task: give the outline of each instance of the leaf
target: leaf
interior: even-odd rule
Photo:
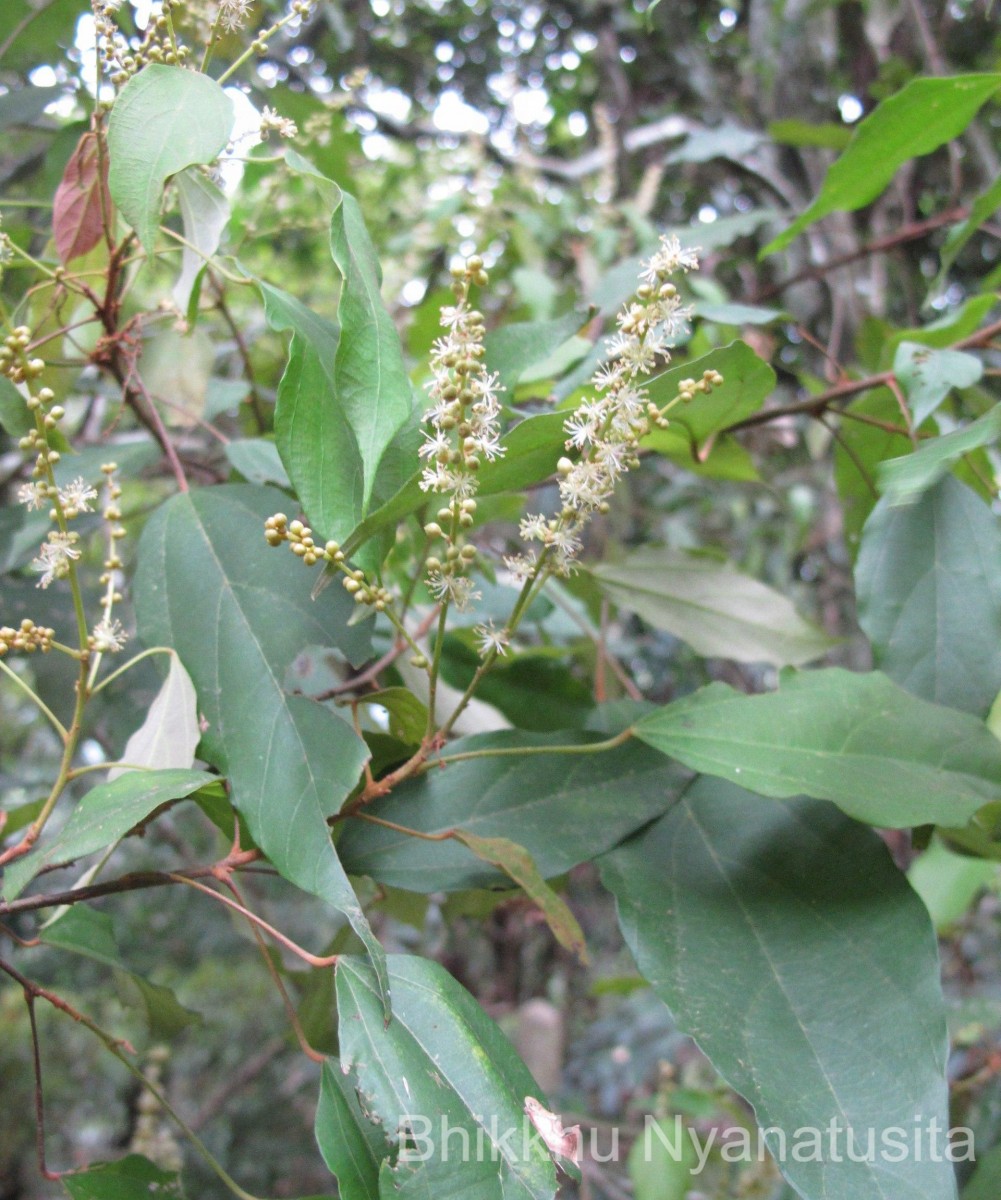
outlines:
[[[1001,1145],[995,1145],[987,1154],[978,1154],[976,1169],[962,1191],[962,1200],[995,1200],[1001,1190]]]
[[[184,1194],[179,1176],[175,1173],[162,1170],[143,1156],[131,1154],[115,1162],[92,1165],[83,1170],[61,1175],[60,1181],[72,1200],[149,1200],[151,1193],[166,1200],[183,1200]]]
[[[428,711],[426,706],[415,694],[405,687],[393,687],[358,696],[358,703],[379,706],[385,709],[389,720],[389,730],[391,735],[404,743],[418,746],[428,730]]]
[[[108,124],[108,145],[110,160],[109,188],[116,205],[135,232],[148,255],[154,251],[165,181],[191,165],[212,163],[226,146],[234,124],[234,105],[221,86],[206,75],[178,67],[153,63],[143,68],[127,82],[115,101]]]
[[[390,1155],[390,1145],[381,1127],[363,1113],[357,1095],[355,1077],[346,1077],[337,1065],[329,1060],[323,1062],[319,1098],[315,1121],[315,1136],[325,1163],[337,1180],[340,1200],[379,1200],[379,1165]]]
[[[288,363],[279,385],[275,415],[276,446],[305,512],[324,539],[333,538],[343,541],[364,515],[364,481],[357,438],[345,412],[335,400],[335,361],[339,338],[338,327],[308,309],[291,295],[259,281],[267,323],[272,330],[293,332],[288,354]]]
[[[509,400],[519,380],[531,368],[549,357],[580,330],[588,316],[575,310],[551,320],[507,324],[485,336],[485,363],[487,371],[499,373],[501,383]]]
[[[566,413],[554,412],[526,418],[513,427],[501,441],[505,448],[505,455],[493,462],[485,463],[479,472],[478,497],[526,488],[543,480],[554,472],[559,458],[563,454],[566,435],[563,428]],[[377,533],[388,527],[395,527],[405,517],[429,503],[429,496],[418,486],[421,473],[418,469],[394,495],[355,528],[343,546],[346,554],[351,554]]]
[[[943,289],[947,273],[963,248],[976,231],[1001,208],[1001,174],[994,181],[971,205],[969,215],[966,220],[952,227],[945,240],[940,253],[940,271],[935,283],[936,289]]]
[[[5,376],[0,376],[0,424],[12,437],[19,438],[35,428],[34,420],[31,411],[27,408],[26,399],[12,382]]]
[[[772,140],[783,145],[800,146],[816,146],[840,151],[845,149],[851,139],[853,130],[842,124],[832,122],[822,123],[810,123],[796,119],[787,119],[771,122],[768,127],[768,133]]]
[[[853,557],[857,554],[864,524],[879,498],[875,482],[879,463],[885,459],[909,451],[911,444],[904,429],[898,434],[865,422],[849,419],[841,421],[834,453],[834,476],[840,501],[845,543]],[[850,404],[845,412],[900,426],[900,408],[889,389],[881,388]]]
[[[392,954],[388,960],[394,1017],[388,1027],[383,1024],[371,967],[356,958],[342,957],[335,966],[342,1070],[356,1072],[363,1109],[381,1122],[388,1138],[398,1143],[400,1121],[413,1119],[415,1143],[409,1162],[398,1162],[395,1172],[382,1172],[394,1188],[402,1185],[407,1193],[442,1197],[460,1194],[470,1200],[552,1200],[556,1192],[555,1169],[540,1141],[523,1135],[527,1121],[522,1110],[526,1096],[538,1096],[538,1087],[506,1038],[472,998],[438,963],[420,958]],[[469,1152],[460,1152],[463,1130]],[[443,1141],[444,1130],[452,1131],[450,1144]],[[427,1161],[417,1161],[417,1154],[428,1151]]]
[[[68,162],[54,196],[53,215],[53,230],[55,245],[61,261],[65,264],[86,254],[100,243],[104,231],[105,213],[110,226],[113,219],[112,201],[108,186],[108,149],[101,154],[97,134],[89,131],[82,135]]]
[[[835,668],[787,675],[779,691],[750,697],[717,682],[636,722],[634,734],[694,770],[724,777],[764,796],[784,798],[801,794],[834,801],[849,815],[879,826],[896,828],[930,823],[961,827],[984,803],[1001,798],[1001,744],[974,717],[912,697],[878,672],[859,674]]]
[[[346,623],[354,605],[340,588],[314,604],[310,598],[311,573],[289,557],[266,546],[262,534],[264,517],[278,509],[283,493],[248,485],[226,485],[175,495],[155,513],[142,534],[134,591],[139,626],[148,641],[174,646],[192,677],[206,723],[202,752],[229,775],[233,804],[243,814],[253,839],[284,878],[342,911],[377,963],[382,953],[334,850],[326,822],[355,785],[368,754],[364,742],[333,711],[309,699],[284,693],[284,675],[298,652],[306,645],[335,645],[356,662],[369,655],[368,632]]]
[[[229,199],[204,173],[194,168],[187,168],[176,175],[174,180],[182,219],[184,237],[195,249],[186,245],[182,247],[181,271],[172,293],[173,300],[182,313],[186,313],[195,291],[197,280],[207,262],[217,251],[230,215]]]
[[[875,665],[902,687],[926,700],[984,716],[1001,687],[1001,533],[988,506],[959,481],[948,476],[910,507],[894,507],[891,498],[883,497],[865,524],[855,574],[859,624],[872,643]]]
[[[586,942],[578,922],[566,904],[544,880],[530,854],[519,844],[503,837],[484,838],[458,829],[455,834],[456,839],[469,848],[478,858],[497,867],[512,879],[539,908],[558,943],[573,954],[583,966],[589,964]]]
[[[641,971],[727,1081],[752,1104],[766,1141],[797,1193],[812,1200],[942,1200],[955,1195],[952,1169],[940,1141],[938,1161],[925,1154],[879,1155],[884,1131],[949,1126],[945,1079],[947,1039],[936,943],[926,912],[876,835],[816,802],[764,800],[726,782],[705,778],[695,782],[675,809],[599,860],[603,882],[617,897],[620,926]],[[875,1162],[855,1161],[844,1151],[849,1127],[862,1158],[869,1129],[876,1132]],[[823,1154],[796,1156],[800,1136],[814,1131],[823,1138]],[[828,1151],[832,1121],[840,1133],[838,1159]]]
[[[686,1200],[697,1166],[697,1156],[691,1136],[683,1124],[663,1118],[656,1122],[656,1132],[651,1130],[648,1117],[643,1136],[636,1139],[629,1153],[627,1164],[636,1200]]]
[[[885,100],[855,127],[850,144],[828,171],[820,192],[806,211],[760,252],[762,258],[786,247],[803,229],[833,211],[856,211],[880,195],[903,162],[926,155],[962,133],[986,101],[1001,85],[1001,74],[972,74],[910,80],[899,92]]]
[[[215,777],[202,771],[176,769],[144,772],[129,772],[86,793],[74,809],[57,835],[6,866],[3,881],[3,896],[9,902],[16,898],[31,879],[47,866],[80,858],[114,844],[162,805],[191,795],[200,788],[214,782]]]
[[[998,301],[992,293],[974,295],[956,308],[949,309],[935,321],[919,326],[896,331],[886,343],[886,350],[892,352],[905,341],[915,342],[931,348],[947,348],[976,332]]]
[[[191,768],[200,737],[196,694],[190,677],[175,652],[169,655],[168,673],[142,724],[129,739],[121,755],[121,762],[154,769]],[[109,770],[109,782],[128,771],[129,767],[116,767]]]
[[[945,932],[965,915],[975,897],[998,880],[998,863],[954,853],[936,838],[924,853],[912,863],[907,873],[910,884],[922,899],[937,930]]]
[[[76,904],[62,913],[57,919],[46,924],[40,934],[40,940],[47,945],[81,955],[113,968],[116,980],[126,1002],[142,1009],[151,1037],[158,1039],[172,1038],[183,1029],[202,1020],[201,1015],[182,1006],[171,989],[148,980],[130,970],[122,961],[110,917],[84,904]]]
[[[741,662],[768,662],[778,666],[799,665],[823,655],[837,642],[803,620],[784,596],[739,571],[731,564],[701,555],[663,549],[635,552],[620,563],[601,564],[590,569],[603,591],[619,608],[636,613],[651,625],[686,641],[698,654],[728,658]]]
[[[687,776],[641,745],[631,743],[605,752],[579,755],[535,754],[470,759],[433,768],[365,808],[372,815],[424,833],[439,834],[455,829],[483,838],[506,837],[516,830],[518,841],[532,855],[543,878],[553,878],[606,849],[673,804]],[[337,847],[348,871],[420,893],[496,885],[505,877],[473,860],[468,851],[452,840],[433,842],[419,839],[367,822],[349,821]],[[531,734],[520,731],[505,731],[463,738],[449,745],[448,754],[595,741],[597,736],[585,733]]]
[[[702,303],[698,304],[697,314],[699,318],[721,324],[742,325],[764,325],[785,318],[785,310],[739,303]]]
[[[724,382],[707,396],[699,395],[690,404],[673,409],[669,415],[670,427],[684,431],[695,448],[723,429],[757,411],[774,388],[776,381],[775,372],[744,342],[736,341],[706,355],[672,368],[652,378],[647,385],[651,400],[661,407],[677,395],[679,382],[686,378],[700,379],[705,370],[718,370],[723,376]]]
[[[716,128],[703,130],[689,135],[681,146],[671,151],[664,160],[667,165],[689,162],[702,163],[718,158],[725,158],[740,162],[765,141],[765,135],[759,131],[747,129],[731,124],[724,124]]]
[[[994,442],[1001,436],[1001,404],[968,425],[951,433],[924,441],[910,454],[880,462],[878,470],[880,487],[890,504],[899,505],[912,504],[950,472],[955,463],[965,455]]]
[[[915,426],[920,426],[939,406],[952,389],[970,387],[979,381],[983,373],[983,363],[978,356],[950,349],[933,349],[921,344],[904,340],[897,345],[893,362],[893,371],[907,398]]]
[[[226,456],[232,467],[242,475],[248,482],[258,484],[273,484],[285,488],[291,488],[291,483],[274,442],[265,438],[242,438],[229,442],[225,447]]]
[[[413,407],[413,392],[404,366],[401,343],[380,295],[381,270],[357,200],[337,187],[339,198],[331,217],[330,246],[333,262],[343,280],[337,312],[341,332],[333,366],[334,390],[333,401],[343,410],[356,436],[363,470],[362,508],[367,511],[379,461],[397,431],[406,423]],[[330,470],[330,464],[323,464],[320,470]]]

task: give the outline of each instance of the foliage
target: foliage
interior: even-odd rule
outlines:
[[[604,1181],[593,1143],[561,1118],[496,1021],[500,980],[448,940],[525,913],[570,981],[597,958],[608,991],[650,987],[724,1081],[695,1092],[663,1081],[625,1162],[637,1196],[663,1199],[698,1190],[844,1200],[987,1195],[996,1172],[995,1134],[948,1141],[947,1020],[934,930],[959,922],[1001,858],[1001,533],[996,519],[1001,331],[997,308],[998,34],[973,5],[951,5],[935,40],[921,3],[912,30],[845,2],[780,21],[703,5],[402,5],[305,0],[165,0],[152,6],[16,0],[0,37],[0,318],[0,478],[2,842],[0,1064],[10,1105],[34,1091],[39,1174],[76,1198],[329,1193],[355,1200],[431,1194],[543,1200]],[[60,1113],[126,1099],[128,1129],[83,1138]],[[25,1134],[0,1138],[0,1194],[29,1195]],[[640,977],[617,978],[592,903],[612,905]],[[316,1096],[295,1123],[315,1135],[308,1152],[274,1115],[305,1080]],[[269,1101],[241,1146],[242,1089],[258,1078]],[[765,1157],[738,1156],[757,1120]]]

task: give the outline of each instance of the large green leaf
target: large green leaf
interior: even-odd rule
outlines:
[[[956,1194],[951,1165],[944,1157],[944,1130],[949,1126],[944,1072],[947,1042],[936,942],[926,912],[876,836],[820,802],[764,800],[722,780],[699,779],[673,810],[600,860],[603,882],[617,896],[620,924],[641,972],[731,1085],[751,1102],[767,1143],[799,1195],[809,1200],[948,1200]],[[924,1135],[923,1154],[901,1153],[882,1140],[897,1128],[913,1143],[916,1127]],[[853,1131],[857,1157],[865,1156],[870,1130],[875,1140],[873,1162],[852,1161],[846,1150],[848,1128]],[[938,1121],[938,1161],[931,1160],[926,1129]],[[830,1152],[832,1130],[839,1131],[840,1155]]]
[[[401,1121],[411,1118],[415,1142],[409,1162],[399,1160],[390,1178],[385,1171],[383,1185],[415,1194],[482,1200],[552,1200],[556,1192],[555,1167],[538,1138],[527,1138],[523,1104],[527,1095],[540,1099],[539,1089],[505,1037],[471,997],[439,964],[421,958],[393,955],[388,960],[393,999],[393,1021],[385,1026],[371,968],[360,960],[343,956],[335,967],[342,1067],[356,1073],[362,1109],[380,1121],[387,1136],[399,1143]],[[451,1140],[446,1144],[442,1131],[451,1131]],[[427,1150],[427,1161],[416,1161]]]
[[[163,1170],[141,1155],[131,1154],[114,1162],[93,1165],[81,1171],[61,1175],[60,1182],[72,1200],[148,1200],[152,1194],[167,1200],[183,1200],[184,1194],[179,1175]]]
[[[889,496],[879,502],[864,527],[855,575],[859,622],[873,646],[876,665],[900,685],[924,699],[984,716],[1001,688],[1001,531],[987,504],[950,475],[912,505],[895,508]]]
[[[930,153],[962,133],[985,102],[1001,85],[1001,74],[972,74],[944,77],[911,79],[899,92],[885,100],[857,126],[848,147],[827,172],[821,191],[808,209],[762,251],[762,257],[784,248],[806,227],[833,211],[853,211],[871,202],[883,191],[904,161]]]
[[[337,1180],[340,1200],[379,1200],[379,1171],[382,1161],[391,1155],[390,1144],[380,1125],[365,1116],[359,1103],[354,1076],[344,1076],[337,1064],[328,1059],[323,1063],[319,1097],[315,1121],[315,1136],[325,1163]]]
[[[38,872],[50,865],[79,858],[111,846],[163,804],[189,796],[200,788],[215,781],[215,777],[205,772],[187,769],[167,769],[144,772],[132,771],[94,788],[85,795],[71,813],[66,823],[54,838],[44,841],[31,852],[7,864],[3,880],[3,895],[8,902],[14,899]]]
[[[346,624],[353,605],[342,589],[331,589],[315,604],[310,598],[311,573],[264,543],[262,520],[282,504],[283,494],[266,487],[232,485],[177,494],[156,512],[141,537],[135,587],[136,610],[144,639],[175,647],[194,681],[206,727],[201,751],[229,775],[233,799],[261,850],[287,879],[342,911],[378,963],[382,953],[335,852],[326,822],[356,783],[368,755],[364,742],[334,711],[311,700],[286,694],[282,680],[295,655],[308,645],[334,645],[358,662],[370,652],[366,628]]]
[[[214,162],[231,135],[234,119],[233,103],[220,85],[206,75],[174,66],[150,64],[129,80],[115,101],[108,124],[109,186],[114,203],[138,235],[142,246],[150,255],[154,250],[164,185],[169,178],[189,166]]]
[[[633,743],[605,752],[578,755],[534,754],[468,759],[437,768],[394,789],[392,794],[366,807],[369,814],[424,833],[437,834],[458,828],[482,838],[513,837],[532,854],[542,876],[551,878],[609,848],[645,822],[665,811],[674,801],[688,776],[648,749]],[[360,820],[350,822],[337,846],[343,862],[352,873],[369,875],[380,882],[421,893],[506,883],[505,875],[481,862],[454,840],[426,841]],[[534,734],[506,731],[469,737],[450,744],[447,753],[573,744],[599,740],[598,736],[582,733]]]
[[[654,627],[684,640],[700,654],[728,658],[743,662],[768,662],[778,666],[799,665],[821,656],[836,642],[802,619],[786,597],[738,571],[733,565],[707,556],[663,549],[637,552],[620,563],[601,564],[591,569],[605,594],[620,608],[636,613]]]
[[[404,364],[400,339],[380,296],[381,270],[358,203],[353,196],[336,188],[340,198],[331,216],[330,247],[334,264],[342,279],[337,315],[340,326],[340,337],[334,361],[334,402],[343,410],[356,437],[363,470],[362,504],[368,507],[379,463],[395,433],[406,423],[413,407],[412,389]],[[316,464],[319,471],[331,471],[331,463]],[[322,405],[322,397],[316,397],[317,408]]]
[[[880,462],[878,470],[879,484],[891,504],[906,504],[915,500],[945,476],[962,457],[996,441],[1001,435],[1001,405],[998,405],[978,419],[951,433],[924,441],[916,450],[909,454]]]
[[[724,777],[762,795],[784,798],[801,794],[833,801],[851,816],[884,827],[904,827],[928,823],[961,827],[985,803],[1001,798],[1001,745],[981,722],[966,714],[915,698],[878,672],[859,674],[835,668],[789,675],[777,692],[748,696],[717,682],[636,722],[635,735],[695,770]]]

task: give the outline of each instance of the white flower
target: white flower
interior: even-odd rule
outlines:
[[[523,554],[506,556],[503,559],[504,564],[511,576],[513,583],[524,584],[534,571],[536,566],[536,557],[533,550]]]
[[[254,0],[221,0],[219,13],[222,26],[230,33],[242,27]]]
[[[279,136],[287,139],[296,137],[298,133],[296,123],[291,119],[282,117],[275,109],[269,106],[265,106],[261,113],[260,128],[260,135],[266,138],[269,133],[273,131],[277,132]]]
[[[48,485],[42,480],[29,483],[24,483],[18,488],[17,495],[18,502],[25,505],[30,510],[40,510],[48,504]]]
[[[450,603],[459,611],[464,611],[471,602],[481,598],[481,593],[475,590],[472,580],[464,576],[446,575],[439,571],[434,571],[427,576],[427,586],[432,596],[438,601]]]
[[[80,476],[66,486],[58,489],[59,500],[68,517],[82,512],[92,512],[91,502],[97,499],[97,491]]]
[[[520,533],[523,540],[528,541],[544,541],[549,533],[548,522],[542,514],[533,514],[523,518],[520,523]]]
[[[505,655],[510,642],[510,638],[506,630],[496,630],[492,619],[483,624],[476,626],[473,631],[478,643],[480,655],[485,658],[490,654]]]
[[[662,236],[660,247],[643,269],[640,278],[653,287],[678,270],[686,271],[698,269],[697,248],[682,249],[677,236]]]
[[[80,551],[74,548],[73,544],[77,539],[77,533],[63,533],[59,531],[52,531],[48,536],[48,540],[41,546],[39,556],[34,559],[31,564],[32,569],[41,573],[41,577],[36,586],[46,589],[54,580],[64,578],[69,570],[70,561],[80,558]]]
[[[105,617],[93,628],[92,635],[93,649],[98,652],[107,652],[114,653],[122,649],[128,640],[128,636],[124,631],[120,621]]]

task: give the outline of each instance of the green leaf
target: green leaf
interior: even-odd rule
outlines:
[[[55,63],[61,60],[63,51],[74,46],[77,20],[82,15],[79,0],[4,0],[5,40],[10,39],[5,47],[4,70],[27,72],[38,67],[40,63]]]
[[[1001,85],[1001,74],[973,74],[945,77],[912,79],[897,93],[885,100],[856,127],[848,147],[829,169],[819,194],[805,212],[761,251],[761,258],[784,248],[804,229],[832,211],[854,211],[871,202],[885,189],[902,163],[927,154],[961,134],[982,106]]]
[[[189,796],[200,788],[213,782],[215,777],[203,771],[174,769],[170,770],[125,773],[112,781],[95,787],[82,798],[59,833],[50,840],[44,841],[32,851],[6,865],[3,883],[3,895],[8,902],[16,898],[32,878],[45,867],[61,862],[74,860],[111,846],[163,804]]]
[[[534,365],[547,359],[566,342],[578,332],[587,319],[587,314],[572,311],[558,318],[549,320],[507,324],[488,334],[485,339],[485,364],[488,371],[498,373],[509,400],[518,382]]]
[[[379,1166],[390,1154],[390,1145],[380,1126],[365,1116],[359,1103],[355,1077],[342,1074],[338,1064],[328,1060],[323,1063],[320,1090],[315,1122],[315,1136],[325,1163],[337,1180],[340,1200],[379,1200]]]
[[[636,613],[651,625],[686,641],[698,654],[722,657],[742,662],[767,662],[778,666],[799,665],[825,654],[836,642],[801,618],[786,597],[738,571],[733,565],[704,555],[661,549],[636,552],[619,563],[602,564],[590,569],[604,592],[619,608]]]
[[[880,501],[865,524],[855,575],[859,623],[873,645],[875,665],[901,686],[924,699],[984,716],[1001,688],[1001,533],[988,506],[959,481],[948,476],[913,505],[896,508],[887,496]]]
[[[577,755],[537,754],[476,758],[431,768],[427,773],[396,788],[392,794],[366,807],[370,814],[422,833],[440,834],[457,828],[484,838],[505,837],[516,831],[519,843],[532,855],[543,877],[553,878],[613,845],[673,803],[688,776],[642,746],[631,743],[606,752]],[[379,882],[422,893],[495,885],[506,882],[499,872],[487,869],[453,840],[426,841],[357,819],[349,822],[337,846],[343,862],[352,873],[370,875]],[[600,740],[587,733],[530,734],[520,731],[504,731],[461,739],[449,745],[448,753],[572,744]]]
[[[412,692],[406,687],[392,687],[358,697],[358,704],[381,706],[385,710],[389,720],[389,731],[392,736],[409,745],[418,746],[427,732],[428,724],[428,711],[426,705]]]
[[[994,442],[1001,436],[1001,404],[979,418],[952,433],[923,441],[916,450],[909,454],[880,462],[878,470],[880,487],[889,503],[896,505],[912,504],[950,472],[955,463],[965,455]]]
[[[485,496],[526,488],[543,480],[555,471],[558,459],[563,454],[566,435],[563,429],[565,414],[560,411],[526,418],[513,427],[502,440],[506,450],[504,457],[484,464],[478,475],[479,482],[478,495]],[[384,529],[398,525],[401,520],[429,503],[429,495],[419,487],[420,473],[418,469],[394,495],[355,528],[343,546],[346,553],[351,554],[372,537]]]
[[[640,970],[727,1081],[752,1104],[768,1145],[799,1196],[828,1200],[946,1199],[955,1195],[952,1169],[940,1140],[938,1162],[925,1153],[880,1157],[882,1134],[898,1126],[912,1133],[935,1119],[943,1131],[949,1126],[945,1077],[947,1039],[936,943],[926,912],[876,836],[823,803],[763,800],[721,780],[698,779],[675,809],[600,859],[603,882],[617,897],[620,925]],[[849,1127],[862,1158],[869,1130],[876,1131],[875,1162],[853,1161],[845,1149]],[[838,1160],[828,1151],[831,1123],[841,1132]],[[798,1141],[809,1130],[825,1140]]]
[[[455,837],[483,861],[494,865],[513,880],[539,908],[556,940],[585,966],[589,963],[585,938],[578,922],[566,904],[542,877],[531,855],[520,845],[507,838],[499,837],[486,838],[456,829]]]
[[[357,437],[343,408],[335,402],[335,362],[339,339],[339,327],[316,314],[292,296],[271,285],[259,281],[267,323],[275,331],[293,331],[287,366],[279,385],[275,415],[276,446],[305,512],[324,538],[343,540],[364,516],[364,480]]]
[[[201,733],[199,726],[196,694],[190,678],[176,653],[170,653],[167,677],[153,701],[141,726],[131,735],[121,755],[121,762],[153,769],[191,769]],[[108,777],[110,781],[127,772],[128,766],[110,769]]]
[[[206,75],[174,66],[150,64],[129,80],[114,103],[108,125],[109,187],[116,206],[138,235],[143,248],[151,255],[155,246],[164,186],[168,179],[190,165],[212,163],[227,144],[234,122],[233,103],[220,85]]]
[[[738,303],[703,303],[698,304],[697,314],[699,318],[721,324],[740,325],[764,325],[782,319],[786,316],[785,310]]]
[[[243,814],[253,839],[283,876],[344,914],[377,963],[382,953],[334,850],[326,822],[355,785],[368,754],[364,743],[335,712],[307,698],[287,695],[282,682],[296,654],[307,645],[335,645],[356,662],[369,656],[368,633],[346,623],[354,606],[341,588],[331,591],[315,604],[310,598],[311,572],[263,542],[263,520],[285,499],[281,493],[248,485],[227,485],[175,495],[157,511],[142,533],[134,591],[139,627],[150,642],[174,646],[193,679],[206,725],[201,751],[229,775],[234,806]],[[212,598],[212,610],[203,612],[206,595]]]
[[[974,717],[912,697],[879,672],[860,674],[834,668],[788,675],[777,692],[749,697],[717,682],[636,722],[635,735],[695,770],[723,777],[763,795],[783,798],[801,794],[834,801],[849,815],[880,826],[897,828],[930,823],[962,827],[983,804],[1001,798],[1001,744]]]
[[[291,488],[291,483],[274,441],[264,438],[243,438],[228,443],[225,448],[226,456],[232,467],[242,475],[248,482],[256,484],[273,484],[285,488]]]
[[[693,447],[699,447],[712,435],[757,411],[774,388],[776,381],[775,372],[744,342],[737,341],[701,357],[671,368],[650,380],[647,389],[653,402],[662,407],[677,395],[679,382],[686,378],[699,379],[707,369],[719,370],[725,381],[707,396],[700,395],[688,405],[673,409],[669,415],[670,426],[686,432]]]
[[[14,384],[5,376],[0,376],[0,425],[12,437],[20,438],[36,427],[31,411],[27,407],[25,398]]]
[[[349,193],[336,189],[340,199],[331,217],[330,248],[334,264],[343,279],[337,313],[340,326],[340,337],[333,366],[334,388],[333,402],[342,409],[356,437],[363,470],[362,500],[363,510],[368,508],[380,459],[396,433],[407,421],[413,407],[413,393],[406,371],[399,337],[380,296],[381,270],[358,203]],[[325,463],[318,469],[331,471],[331,463]]]
[[[794,146],[814,146],[841,151],[846,148],[851,139],[853,130],[844,125],[831,122],[825,123],[809,123],[795,118],[770,122],[768,129],[769,136],[777,143]]]
[[[393,1021],[384,1025],[370,966],[356,958],[342,957],[335,966],[342,1068],[356,1072],[362,1107],[380,1121],[388,1137],[398,1144],[400,1120],[410,1116],[414,1122],[415,1146],[409,1162],[398,1162],[390,1184],[412,1194],[443,1196],[459,1194],[468,1200],[552,1200],[556,1192],[555,1167],[538,1139],[523,1138],[525,1097],[539,1097],[538,1087],[508,1041],[467,992],[437,962],[395,954],[388,959],[393,999]],[[426,1162],[415,1161],[430,1141],[431,1150]],[[461,1130],[468,1139],[468,1154],[460,1151]],[[443,1143],[442,1129],[451,1131],[451,1143]]]
[[[698,1161],[693,1142],[687,1128],[666,1117],[656,1123],[656,1132],[650,1125],[645,1125],[643,1136],[637,1138],[630,1151],[627,1165],[636,1200],[685,1200],[691,1188]]]
[[[184,1194],[179,1176],[175,1173],[162,1170],[143,1156],[132,1154],[118,1161],[90,1166],[84,1170],[62,1175],[60,1182],[72,1200],[149,1200],[152,1194],[167,1200],[183,1200]]]
[[[173,300],[183,314],[187,312],[200,274],[218,248],[230,215],[229,201],[224,192],[202,172],[194,168],[188,168],[178,173],[175,178],[185,240],[195,249],[184,246],[182,250],[181,271],[172,293]]]
[[[892,353],[903,342],[908,341],[934,348],[947,348],[974,333],[997,303],[996,297],[989,293],[972,296],[956,308],[947,311],[935,321],[916,327],[907,328],[894,333],[886,343],[886,350]]]
[[[915,426],[920,426],[939,406],[952,389],[970,387],[979,381],[983,373],[983,363],[977,356],[950,349],[935,350],[921,344],[904,340],[897,345],[893,362],[893,370],[907,397]]]
[[[184,1007],[169,988],[152,982],[130,970],[122,961],[110,916],[82,904],[76,904],[43,928],[39,938],[44,944],[92,959],[112,968],[124,1002],[141,1009],[153,1039],[170,1039],[189,1025],[202,1022],[201,1015]]]
[[[954,853],[941,841],[935,838],[926,852],[913,862],[907,873],[909,882],[925,904],[937,930],[945,932],[966,914],[975,896],[998,880],[998,863]]]
[[[963,248],[976,231],[1001,208],[1001,174],[994,181],[973,203],[966,220],[954,226],[949,232],[942,247],[940,258],[941,263],[939,275],[936,281],[936,290],[943,288],[947,273]]]
[[[852,555],[857,554],[861,535],[865,522],[879,498],[875,481],[879,463],[884,459],[907,452],[912,446],[904,430],[897,434],[859,420],[845,419],[840,422],[839,435],[834,452],[834,476],[840,501],[845,543]],[[900,427],[900,408],[889,389],[881,388],[851,403],[846,412],[872,418]]]

